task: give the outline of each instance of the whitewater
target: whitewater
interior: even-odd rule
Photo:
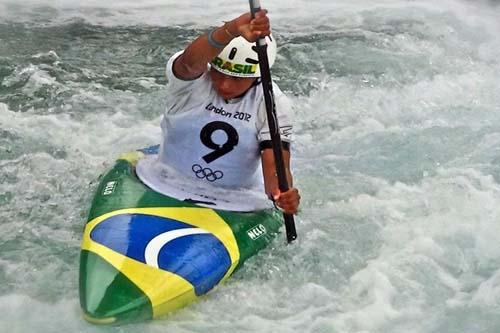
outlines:
[[[272,76],[295,105],[295,140],[292,149],[295,184],[301,190],[302,204],[297,220],[298,242],[286,247],[283,234],[251,260],[228,281],[197,302],[160,320],[116,327],[97,327],[83,320],[78,297],[78,270],[81,235],[97,178],[123,152],[159,143],[161,116],[165,107],[165,64],[168,57],[185,46],[199,34],[249,9],[247,1],[141,1],[119,0],[107,5],[102,1],[0,0],[0,332],[246,332],[435,333],[500,333],[500,5],[498,1],[446,0],[356,0],[264,0],[280,50]]]

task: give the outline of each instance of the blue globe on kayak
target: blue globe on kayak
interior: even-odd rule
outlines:
[[[101,221],[92,231],[90,235],[92,240],[130,258],[152,266],[178,275],[190,282],[194,286],[197,297],[204,294],[215,286],[224,276],[232,264],[230,256],[223,243],[207,231],[189,224],[163,217],[143,214],[120,214]],[[155,243],[159,245],[150,246]]]

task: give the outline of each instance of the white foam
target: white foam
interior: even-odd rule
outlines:
[[[237,331],[377,333],[407,332],[412,333],[485,330],[495,331],[500,303],[500,232],[499,105],[499,8],[482,1],[328,1],[282,0],[269,2],[274,27],[280,29],[299,64],[314,65],[324,72],[310,72],[310,67],[296,69],[314,88],[309,94],[292,98],[297,107],[297,140],[294,145],[296,183],[302,190],[302,212],[296,223],[300,240],[291,247],[284,247],[282,238],[250,262],[229,282],[198,303],[162,321],[135,325],[136,331],[162,332],[168,330],[178,332]],[[158,142],[160,110],[154,120],[140,113],[140,94],[116,91],[94,82],[87,86],[75,85],[65,106],[20,112],[0,103],[0,127],[17,138],[9,142],[20,153],[0,162],[0,194],[15,193],[8,208],[0,211],[9,221],[2,224],[2,241],[11,241],[17,238],[40,241],[29,253],[44,253],[51,259],[50,249],[76,253],[89,183],[122,152]],[[113,3],[33,0],[6,9],[6,1],[0,1],[0,17],[5,21],[58,25],[79,18],[90,24],[125,25],[190,26],[202,30],[247,9],[247,4],[218,0],[209,5],[199,2],[122,1]],[[68,281],[62,290],[75,296],[75,264],[60,259],[43,270],[9,253],[2,253],[1,270],[11,282],[18,274],[22,278],[10,295],[0,296],[0,322],[21,331],[55,332],[55,325],[67,331],[93,331],[92,326],[80,323],[77,297],[53,296],[60,301],[47,302],[28,296],[44,289],[55,295],[57,288],[51,271],[63,272]],[[32,81],[28,93],[44,86],[57,86],[46,67],[35,65],[17,70],[1,84],[10,88],[22,77]],[[152,78],[137,78],[140,87],[155,89]],[[41,50],[32,57],[56,59],[48,50]],[[92,72],[83,68],[84,74],[93,81]],[[98,112],[84,112],[86,106]],[[66,152],[59,156],[54,148]]]
[[[55,23],[62,23],[72,18],[78,18],[83,19],[92,24],[105,25],[153,25],[157,26],[188,25],[208,26],[217,24],[221,20],[230,19],[248,10],[248,3],[223,0],[212,0],[209,7],[194,0],[190,0],[181,2],[152,0],[137,2],[126,0],[105,3],[97,0],[88,0],[77,2],[66,0],[30,0],[15,3],[10,0],[1,0],[0,5],[0,17],[6,20],[17,22],[42,21],[46,20]],[[333,21],[338,25],[347,27],[361,23],[365,12],[373,13],[377,11],[406,8],[414,8],[418,11],[425,10],[438,13],[451,11],[468,24],[483,26],[485,18],[494,22],[498,10],[486,9],[483,5],[469,2],[448,0],[437,3],[430,0],[409,3],[401,0],[389,0],[373,2],[372,0],[353,1],[313,1],[299,0],[289,1],[281,0],[262,2],[263,7],[269,9],[277,24],[300,31],[311,31],[311,18],[316,25],[330,25]]]
[[[362,269],[352,276],[346,289],[346,294],[341,299],[341,305],[344,311],[335,315],[332,321],[348,332],[362,330],[369,332],[380,331],[392,322],[408,321],[415,325],[428,316],[428,308],[438,296],[434,292],[442,293],[445,300],[449,298],[448,307],[475,306],[485,309],[489,306],[498,305],[498,270],[486,281],[470,276],[476,274],[476,267],[494,267],[498,264],[500,253],[496,245],[500,240],[500,226],[496,222],[500,213],[497,203],[500,199],[500,186],[490,177],[470,169],[441,169],[435,177],[425,178],[420,185],[388,184],[380,189],[375,196],[360,195],[347,202],[333,204],[331,209],[339,214],[346,213],[353,217],[370,220],[379,225],[383,241],[378,253],[367,263],[367,267]],[[367,240],[376,235],[366,235]]]
[[[500,270],[497,270],[493,275],[486,280],[482,282],[477,290],[472,296],[472,303],[484,307],[500,307]]]
[[[88,326],[83,320],[81,316],[79,307],[76,299],[64,299],[55,303],[49,302],[43,302],[25,295],[10,294],[12,295],[0,296],[0,321],[3,327],[14,333],[42,331],[41,332],[57,332],[61,331],[82,332],[95,332],[96,329]]]

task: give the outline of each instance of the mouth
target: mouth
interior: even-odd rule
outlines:
[[[222,90],[218,90],[218,94],[225,99],[230,99],[234,97],[234,93],[228,92]]]

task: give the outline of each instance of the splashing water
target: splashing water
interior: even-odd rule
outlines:
[[[498,1],[409,1],[395,0],[323,1],[317,0],[267,1],[280,53],[273,71],[274,78],[295,104],[296,140],[293,146],[294,176],[304,198],[298,221],[299,241],[289,248],[280,239],[245,265],[231,280],[204,299],[161,320],[120,327],[95,327],[82,320],[78,302],[78,259],[81,234],[96,178],[120,153],[160,142],[159,120],[164,109],[164,61],[203,31],[248,9],[246,2],[212,1],[209,6],[197,1],[117,1],[105,6],[101,1],[0,1],[0,327],[8,327],[13,332],[225,332],[414,332],[498,332],[500,328],[500,139],[500,26]]]

